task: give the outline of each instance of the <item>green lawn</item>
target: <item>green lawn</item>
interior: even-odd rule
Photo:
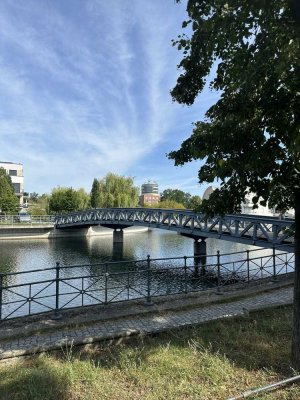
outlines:
[[[196,327],[177,330],[152,337],[137,338],[111,346],[102,344],[97,347],[81,349],[67,348],[60,354],[46,354],[7,364],[0,364],[0,399],[11,400],[57,400],[148,399],[173,399],[225,399],[248,389],[268,384],[292,376],[293,372],[289,366],[291,330],[291,307],[284,307],[261,312],[253,313],[247,318],[230,319]],[[300,400],[300,385],[294,385],[278,391],[256,397],[260,399]]]

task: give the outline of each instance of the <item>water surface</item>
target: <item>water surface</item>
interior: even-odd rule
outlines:
[[[78,237],[49,239],[36,239],[8,240],[0,241],[0,272],[16,272],[44,268],[54,267],[57,261],[64,265],[93,264],[123,259],[124,260],[130,260],[145,259],[149,253],[152,258],[192,256],[194,241],[190,239],[173,232],[152,229],[154,230],[149,231],[125,234],[123,246],[117,244],[113,244],[112,236]],[[223,253],[228,253],[242,251],[249,249],[255,249],[257,247],[215,239],[207,239],[207,254],[216,254],[217,250]]]

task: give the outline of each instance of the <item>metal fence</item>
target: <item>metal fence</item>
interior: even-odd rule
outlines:
[[[55,215],[28,216],[25,221],[23,218],[18,215],[0,215],[0,227],[3,226],[18,226],[22,225],[27,226],[34,226],[40,224],[49,224],[54,225],[55,221]]]
[[[265,255],[267,249],[261,249],[234,253],[222,254],[218,252],[211,256],[197,256],[152,259],[148,255],[146,259],[139,260],[68,266],[57,262],[55,268],[40,269],[18,272],[0,273],[0,320],[43,313],[49,311],[53,311],[53,317],[59,317],[62,310],[71,308],[88,306],[95,304],[106,304],[137,299],[145,299],[145,304],[152,304],[153,299],[157,296],[161,296],[207,290],[214,287],[217,293],[222,293],[223,287],[243,282],[247,284],[254,280],[269,278],[276,280],[278,275],[287,274],[294,271],[294,254],[279,252],[274,249],[270,250],[270,254]]]

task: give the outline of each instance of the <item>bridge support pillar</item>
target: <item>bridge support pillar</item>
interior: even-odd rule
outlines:
[[[122,260],[123,256],[123,229],[114,229],[113,236],[113,252],[112,257],[113,255],[113,260],[117,261]]]
[[[113,243],[123,243],[123,229],[114,229],[113,236]]]
[[[203,239],[200,240],[202,241],[198,241],[198,239],[195,239],[194,244],[194,259],[195,273],[198,274],[199,272],[199,266],[201,266],[201,275],[205,275],[206,255],[206,241]]]

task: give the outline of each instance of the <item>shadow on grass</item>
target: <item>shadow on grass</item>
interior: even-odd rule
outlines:
[[[287,306],[251,313],[245,318],[240,317],[238,318],[218,321],[205,325],[195,327],[184,333],[180,333],[184,338],[186,333],[205,347],[210,346],[212,351],[223,354],[236,365],[249,370],[258,369],[270,369],[280,374],[289,376],[293,373],[290,367],[292,328],[292,306]],[[184,343],[180,339],[178,343]]]
[[[156,352],[159,345],[158,340],[150,336],[146,336],[141,334],[142,335],[128,337],[124,337],[117,339],[85,346],[73,349],[73,359],[85,361],[92,360],[94,365],[100,368],[110,369],[114,367],[121,369],[138,368],[147,363],[150,356]],[[61,358],[61,354],[56,352],[56,357]]]
[[[50,363],[43,357],[32,358],[31,361],[20,361],[13,365],[6,368],[1,365],[0,376],[0,400],[39,400],[43,399],[52,400],[63,400],[68,398],[68,394],[71,386],[70,375],[64,369],[52,368]]]
[[[292,332],[292,307],[280,307],[250,314],[245,318],[226,319],[188,328],[182,328],[151,336],[121,339],[92,346],[62,349],[62,351],[18,362],[7,369],[0,367],[0,400],[61,400],[85,398],[105,398],[112,399],[121,398],[136,399],[138,393],[156,396],[148,398],[171,399],[186,399],[203,398],[222,399],[234,392],[238,391],[238,387],[256,387],[266,383],[269,375],[266,370],[283,377],[293,375],[289,366],[290,354],[290,343]],[[297,393],[290,399],[299,399],[299,391],[296,387]],[[106,393],[107,397],[101,397],[102,392]]]
[[[250,371],[261,369],[271,370],[283,376],[291,376],[293,372],[290,367],[290,352],[292,332],[292,308],[287,306],[251,313],[248,317],[231,318],[193,327],[174,329],[168,332],[141,338],[133,338],[128,341],[122,340],[116,345],[101,344],[89,349],[81,350],[74,356],[83,359],[91,358],[97,362],[99,367],[110,368],[114,366],[121,368],[127,362],[137,366],[146,362],[150,355],[158,351],[160,347],[171,346],[181,349],[188,348],[191,341],[197,344],[198,348],[209,350],[213,354],[223,354],[238,367],[244,368]]]

